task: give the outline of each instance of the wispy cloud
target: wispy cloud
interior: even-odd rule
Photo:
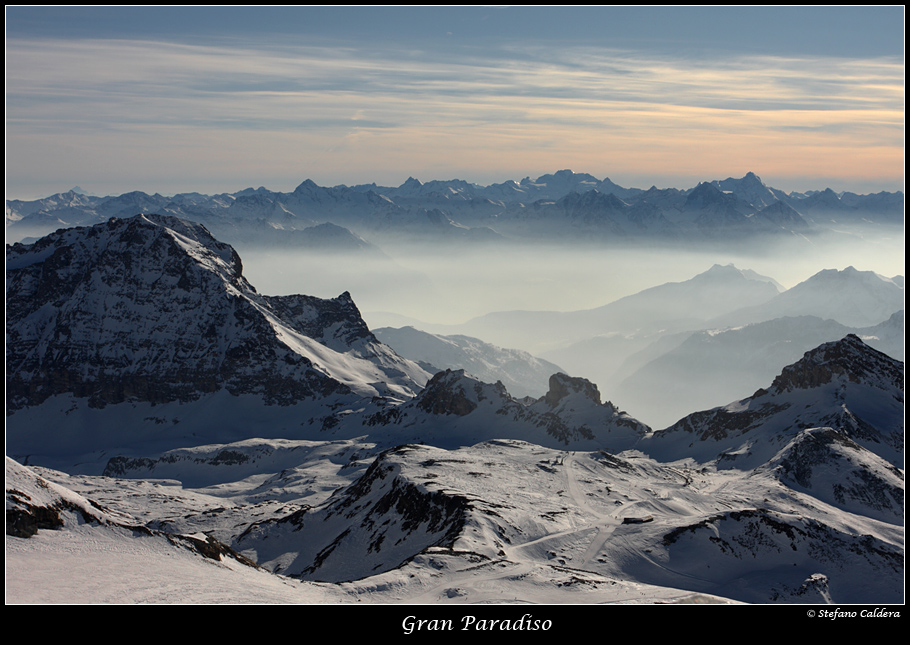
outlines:
[[[234,182],[238,174],[221,161],[237,158],[239,145],[264,164],[250,181],[306,176],[349,183],[414,174],[426,168],[448,173],[473,171],[472,181],[514,170],[549,171],[563,166],[593,172],[643,173],[648,167],[668,174],[676,163],[708,173],[739,165],[776,174],[786,167],[815,165],[834,176],[855,176],[858,155],[868,161],[864,174],[902,176],[904,89],[902,60],[818,57],[741,56],[715,59],[648,56],[636,51],[588,47],[504,46],[492,52],[466,46],[456,56],[406,48],[257,45],[247,42],[202,45],[122,40],[9,40],[7,46],[7,154],[18,160],[22,175],[55,166],[85,172],[86,146],[109,151],[111,159],[95,158],[97,176],[116,174],[122,155],[146,149],[146,172],[156,177],[179,161],[165,160],[172,145],[200,171]]]

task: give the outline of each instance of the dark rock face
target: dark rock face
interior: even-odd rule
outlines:
[[[571,377],[561,373],[551,375],[549,382],[549,390],[543,398],[550,407],[554,407],[563,399],[570,394],[580,392],[598,405],[601,405],[601,397],[597,386],[586,379],[577,377]]]
[[[39,529],[45,529],[56,530],[62,528],[64,524],[57,509],[24,505],[22,508],[6,509],[6,535],[21,538],[29,538],[37,534]]]
[[[335,495],[330,503],[321,508],[298,511],[284,518],[254,524],[235,541],[234,548],[244,550],[267,550],[272,543],[289,541],[298,555],[292,562],[282,564],[274,570],[285,575],[312,581],[343,582],[395,569],[429,547],[451,547],[463,529],[473,502],[464,496],[430,488],[403,474],[398,455],[422,448],[406,445],[383,452],[357,481]]]
[[[457,416],[465,416],[477,409],[477,404],[469,398],[462,382],[464,375],[464,370],[446,370],[435,375],[427,384],[419,396],[417,403],[418,408],[428,413],[442,415],[453,414]]]
[[[374,414],[366,420],[367,426],[382,423],[411,427],[415,423],[433,426],[437,423],[421,413],[439,416],[449,416],[453,432],[466,431],[477,441],[479,436],[477,430],[487,424],[493,429],[488,438],[512,437],[542,442],[550,446],[555,439],[559,445],[568,446],[576,442],[605,442],[615,451],[632,445],[647,433],[650,428],[621,411],[609,401],[602,403],[597,387],[586,379],[557,374],[550,377],[550,392],[541,398],[520,401],[512,397],[501,382],[490,384],[481,382],[459,370],[446,370],[435,375],[416,399],[392,411]]]
[[[176,535],[166,535],[166,537],[172,544],[187,547],[206,558],[219,562],[224,558],[231,558],[243,564],[252,568],[259,568],[257,564],[251,560],[243,556],[224,544],[209,536],[204,540],[192,536]]]
[[[369,329],[349,293],[345,292],[336,298],[328,300],[306,295],[297,295],[264,297],[285,322],[293,325],[294,329],[311,338],[329,341],[336,340],[345,345],[350,346],[360,341],[379,342]]]
[[[903,390],[903,364],[865,345],[855,334],[849,334],[843,340],[824,344],[805,354],[801,360],[784,368],[781,374],[773,382],[771,390],[775,392],[814,388],[828,383],[842,375],[854,383],[859,383],[864,379],[873,375],[884,384]]]
[[[846,433],[827,427],[806,429],[769,463],[777,478],[790,487],[801,489],[828,503],[846,510],[894,523],[903,523],[904,491],[904,475],[902,470],[872,457],[870,453],[849,438]],[[832,478],[830,473],[838,473]]]
[[[693,413],[682,419],[672,426],[669,430],[691,432],[701,440],[721,440],[731,435],[742,434],[760,426],[769,417],[786,409],[789,405],[776,405],[769,403],[756,410],[738,411],[734,412],[721,408]]]
[[[398,476],[395,468],[384,462],[384,456],[380,456],[371,466],[360,480],[350,487],[346,496],[328,510],[328,517],[340,513],[349,519],[359,521],[359,527],[371,535],[368,551],[380,552],[387,533],[402,533],[407,536],[413,534],[423,541],[427,535],[434,536],[433,545],[450,546],[463,527],[469,504],[467,498],[438,491],[424,491],[412,482]],[[320,567],[316,564],[303,572],[311,573]],[[397,524],[392,531],[389,527],[389,517]],[[364,500],[370,500],[365,513],[363,504]],[[408,446],[403,448],[393,450],[409,450]]]
[[[149,458],[130,458],[121,456],[111,457],[102,474],[104,477],[119,477],[124,475],[128,472],[144,469],[150,471],[156,466],[155,461]]]
[[[304,296],[264,298],[243,278],[240,258],[231,247],[212,238],[203,226],[167,216],[142,215],[127,219],[113,219],[90,228],[61,230],[30,245],[17,244],[7,249],[7,413],[64,393],[87,399],[93,408],[128,401],[161,402],[194,400],[204,394],[224,389],[233,394],[259,394],[267,404],[284,404],[351,391],[344,384],[313,368],[310,360],[279,341],[269,317],[280,319],[289,329],[320,339],[331,329],[335,343],[372,338],[348,293],[330,301]]]

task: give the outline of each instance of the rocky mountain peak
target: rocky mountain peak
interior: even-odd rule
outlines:
[[[569,193],[556,203],[567,210],[588,209],[615,210],[621,210],[627,206],[623,201],[611,193],[605,194],[596,189],[592,189],[584,192],[579,192]]]
[[[549,391],[544,395],[543,399],[550,407],[554,407],[563,399],[573,394],[580,394],[596,403],[598,405],[602,405],[601,396],[597,386],[586,379],[578,377],[572,377],[562,373],[558,373],[551,376],[549,380]]]
[[[135,291],[143,283],[147,286],[160,285],[161,276],[168,275],[176,286],[188,287],[193,280],[206,277],[218,279],[241,291],[254,290],[243,278],[241,258],[232,247],[215,239],[203,225],[166,215],[145,214],[127,218],[113,218],[92,227],[61,230],[45,237],[30,245],[15,244],[7,252],[7,271],[13,271],[13,285],[22,270],[34,274],[40,283],[31,285],[40,291],[30,297],[50,297],[51,293],[76,287],[76,283],[96,288],[129,282]]]
[[[903,363],[871,348],[853,333],[840,340],[823,344],[805,353],[802,359],[784,368],[768,389],[759,389],[750,397],[719,407],[690,414],[666,429],[653,434],[657,450],[651,452],[652,456],[669,447],[688,450],[694,458],[706,461],[715,460],[725,468],[750,468],[766,463],[805,428],[829,427],[898,468],[903,468],[904,425],[903,420]]]
[[[316,189],[319,188],[317,184],[310,179],[307,179],[302,182],[295,188],[294,193],[304,193],[311,192]]]
[[[454,370],[448,369],[443,372],[439,372],[428,382],[418,398],[417,405],[420,409],[432,414],[454,414],[458,416],[465,416],[475,410],[477,405],[467,394],[462,382],[464,378],[464,370]]]
[[[503,385],[499,382],[492,386],[480,382],[467,376],[463,369],[453,370],[448,369],[438,373],[426,384],[424,389],[418,396],[416,403],[418,408],[431,414],[465,416],[477,409],[479,401],[486,399],[490,388],[496,390],[493,394],[505,400],[510,398]]]
[[[9,411],[40,405],[53,396],[68,394],[96,408],[126,402],[189,402],[225,390],[231,395],[252,394],[271,404],[288,405],[335,395],[381,396],[388,392],[413,393],[427,376],[423,370],[381,345],[369,331],[348,292],[331,301],[309,296],[263,297],[243,278],[241,260],[232,247],[214,239],[203,226],[164,215],[140,215],[125,219],[113,219],[93,227],[61,230],[30,245],[17,244],[7,251],[7,405]]]
[[[702,182],[692,189],[686,197],[683,206],[683,211],[698,213],[703,218],[701,223],[704,224],[720,216],[720,220],[714,220],[714,225],[725,223],[739,222],[742,216],[736,207],[740,203],[735,194],[726,192],[709,182]]]
[[[709,182],[699,182],[697,186],[690,191],[688,201],[693,202],[697,200],[715,200],[720,199],[723,194],[723,192],[715,186]]]
[[[802,359],[784,368],[772,384],[771,391],[777,393],[799,389],[808,389],[818,387],[838,379],[845,379],[853,383],[864,383],[883,389],[890,387],[902,389],[903,377],[903,364],[865,344],[856,334],[849,334],[841,340],[824,344],[804,354]]]

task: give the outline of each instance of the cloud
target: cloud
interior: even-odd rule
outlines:
[[[98,160],[97,175],[110,171],[129,150],[146,149],[147,172],[160,173],[163,141],[177,146],[193,160],[233,158],[239,141],[268,162],[262,173],[317,168],[341,182],[373,181],[374,176],[342,177],[345,169],[394,171],[405,177],[424,168],[476,169],[478,174],[538,165],[543,172],[562,166],[593,172],[608,165],[639,171],[648,167],[701,166],[707,174],[746,156],[777,170],[784,158],[804,164],[819,163],[846,176],[857,170],[850,160],[861,154],[873,164],[864,171],[899,178],[903,172],[903,62],[898,60],[815,57],[740,56],[717,59],[656,56],[637,51],[589,47],[503,46],[491,51],[473,45],[444,52],[373,45],[335,47],[243,42],[198,44],[117,40],[11,40],[7,44],[7,154],[21,161],[15,180],[29,173],[54,171],[78,179],[84,155],[63,153],[49,159],[52,139],[71,151],[92,145],[110,151],[111,161]]]

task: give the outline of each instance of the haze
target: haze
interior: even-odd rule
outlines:
[[[904,232],[894,230],[892,235],[877,234],[867,239],[852,237],[836,240],[784,243],[773,247],[764,242],[751,248],[735,250],[683,250],[666,247],[598,248],[576,244],[537,244],[482,247],[422,245],[396,248],[383,245],[388,261],[365,260],[361,257],[334,254],[330,270],[326,270],[326,257],[303,253],[243,248],[244,274],[261,292],[276,295],[300,292],[330,298],[349,290],[371,327],[426,323],[426,327],[441,330],[441,325],[456,325],[493,311],[528,310],[573,311],[602,306],[618,299],[667,282],[681,282],[709,269],[713,264],[734,264],[737,268],[754,270],[790,288],[824,269],[853,267],[890,277],[904,274]]]

